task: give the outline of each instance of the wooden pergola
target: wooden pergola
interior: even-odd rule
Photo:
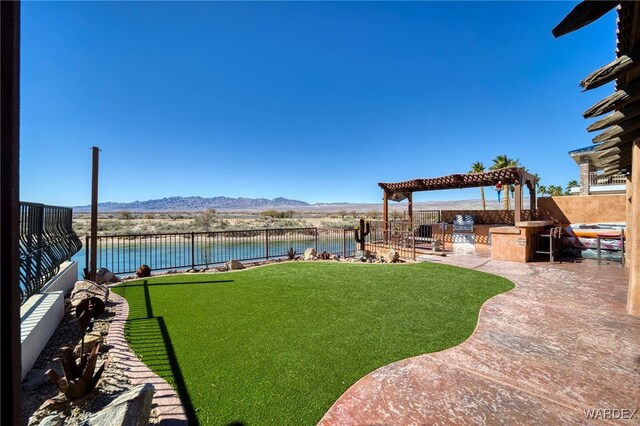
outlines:
[[[389,183],[377,183],[383,190],[383,213],[384,229],[388,230],[388,200],[397,201],[408,200],[408,213],[410,221],[413,222],[413,192],[424,191],[494,186],[501,182],[503,186],[515,185],[515,222],[521,221],[522,213],[522,189],[524,185],[529,189],[530,199],[530,210],[534,211],[536,196],[534,176],[523,169],[518,167],[509,167],[482,173],[453,174],[436,178],[416,179],[401,182]]]
[[[615,81],[615,91],[582,113],[585,118],[593,118],[610,113],[587,127],[588,132],[603,130],[592,139],[594,143],[603,142],[596,148],[603,163],[605,176],[619,173],[627,176],[626,236],[627,242],[625,255],[629,269],[628,313],[640,317],[640,239],[637,230],[640,219],[640,2],[630,1],[582,1],[551,31],[556,38],[581,28],[597,20],[616,7],[618,12],[616,58],[583,79],[579,84],[587,91]]]

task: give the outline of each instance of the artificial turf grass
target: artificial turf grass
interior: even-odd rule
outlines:
[[[130,311],[126,332],[130,345],[146,364],[176,387],[194,423],[217,425],[236,422],[251,425],[316,424],[331,405],[349,386],[374,369],[401,359],[454,346],[468,338],[475,328],[480,307],[490,297],[513,288],[511,281],[489,274],[445,265],[429,264],[378,265],[326,262],[290,262],[230,273],[171,275],[126,283],[113,289],[128,300]]]

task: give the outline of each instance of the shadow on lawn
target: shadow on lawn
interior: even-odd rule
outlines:
[[[235,280],[210,280],[208,281],[199,281],[179,282],[163,283],[165,282],[154,283],[151,285],[156,286],[165,286],[178,285],[201,284],[212,284],[231,283]],[[144,287],[148,286],[147,280],[143,280],[145,281],[141,284],[127,284],[126,287],[129,288],[140,287]]]
[[[129,336],[135,336],[135,340],[142,343],[136,344],[135,348],[145,348],[143,362],[157,374],[165,378],[176,390],[183,405],[189,425],[198,425],[199,423],[189,396],[186,384],[183,376],[163,317],[154,317],[147,279],[141,285],[144,289],[145,306],[138,312],[130,312],[130,318],[127,322]]]

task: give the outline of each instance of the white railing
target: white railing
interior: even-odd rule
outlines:
[[[592,186],[618,185],[626,185],[626,179],[625,175],[617,174],[606,177],[599,173],[595,172],[590,172],[589,177],[589,185]]]

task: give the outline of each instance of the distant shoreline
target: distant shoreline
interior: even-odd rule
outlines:
[[[283,205],[279,206],[251,207],[219,207],[183,208],[175,207],[163,209],[157,209],[105,207],[99,207],[99,213],[116,213],[124,210],[136,213],[192,213],[212,208],[219,212],[238,213],[255,213],[270,210],[291,210],[296,212],[319,213],[334,213],[342,211],[352,211],[365,212],[373,210],[382,212],[382,203],[345,203],[343,204],[329,204],[298,206]],[[479,198],[469,200],[457,200],[413,202],[413,210],[481,210],[482,206]],[[486,200],[486,210],[501,210],[503,205],[495,200]],[[388,207],[392,210],[407,210],[407,202],[390,202]],[[84,206],[72,208],[74,213],[90,213],[90,208]],[[523,201],[524,208],[528,208],[528,200],[526,197]]]

